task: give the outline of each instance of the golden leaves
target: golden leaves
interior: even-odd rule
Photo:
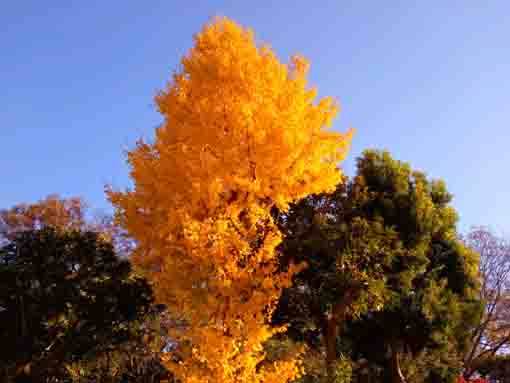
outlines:
[[[110,192],[109,196],[126,228],[139,244],[134,258],[153,282],[157,299],[170,305],[187,322],[187,327],[171,333],[178,342],[191,344],[192,352],[179,363],[168,362],[171,369],[184,382],[287,382],[300,372],[295,360],[283,361],[258,369],[263,358],[262,345],[279,330],[268,326],[270,316],[283,287],[290,285],[293,268],[284,273],[277,273],[275,248],[282,239],[269,211],[273,207],[286,208],[289,203],[308,194],[332,190],[341,179],[338,163],[346,154],[351,135],[325,131],[338,111],[336,103],[328,97],[315,104],[316,90],[308,88],[306,78],[310,63],[296,55],[289,66],[282,64],[268,46],[257,47],[252,32],[225,18],[218,18],[194,37],[195,45],[182,60],[182,69],[155,99],[165,122],[157,129],[154,144],[140,143],[127,155],[135,188],[127,193]]]

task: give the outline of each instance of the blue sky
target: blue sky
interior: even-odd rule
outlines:
[[[165,85],[180,58],[192,46],[192,36],[214,15],[227,16],[254,29],[258,39],[271,45],[284,62],[292,53],[301,53],[311,60],[310,84],[317,86],[320,94],[336,96],[343,107],[334,129],[345,130],[352,125],[357,131],[350,155],[344,166],[347,173],[352,175],[354,160],[365,147],[388,149],[399,159],[407,161],[436,178],[443,178],[455,196],[454,204],[460,215],[460,228],[483,224],[505,233],[510,233],[510,206],[508,202],[510,151],[510,73],[509,24],[510,5],[509,1],[321,1],[312,6],[310,1],[63,1],[4,1],[0,9],[0,167],[3,181],[0,193],[0,207],[8,207],[18,202],[35,201],[55,192],[65,196],[83,196],[93,208],[109,210],[103,191],[105,183],[124,188],[129,182],[124,153],[141,136],[150,137],[161,120],[154,107],[153,95]]]

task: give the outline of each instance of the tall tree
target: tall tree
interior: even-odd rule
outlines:
[[[184,382],[286,382],[300,372],[294,359],[264,363],[263,344],[274,334],[284,330],[270,327],[268,322],[282,288],[288,286],[295,267],[276,273],[275,248],[280,241],[280,234],[270,214],[273,206],[285,210],[290,202],[311,193],[331,191],[341,178],[337,163],[345,157],[350,136],[326,131],[338,108],[330,97],[315,103],[316,91],[307,87],[306,75],[309,65],[302,57],[293,57],[290,66],[282,65],[268,46],[257,47],[252,33],[224,17],[208,25],[194,37],[195,45],[182,60],[182,69],[174,75],[167,89],[155,98],[164,120],[152,145],[141,141],[128,156],[135,188],[126,192],[109,192],[109,198],[117,208],[119,220],[138,244],[133,258],[145,271],[152,282],[158,300],[165,303],[184,325],[171,334],[188,353],[183,352],[179,361],[168,360],[168,367]]]
[[[0,249],[0,305],[6,309],[0,313],[0,365],[7,368],[0,371],[2,379],[22,381],[23,375],[29,382],[49,382],[70,379],[73,364],[98,370],[101,358],[118,363],[120,351],[129,352],[130,361],[138,360],[137,366],[143,366],[142,359],[153,365],[156,372],[158,360],[143,341],[143,336],[152,334],[146,327],[149,322],[145,320],[152,310],[152,292],[146,281],[132,273],[129,262],[117,258],[110,243],[100,238],[96,232],[58,231],[52,228],[19,232],[7,245]],[[102,376],[99,380],[115,382],[111,369],[106,366],[100,369]],[[121,373],[129,370],[125,368],[116,371]]]
[[[445,333],[449,323],[441,320],[441,316],[460,322],[461,313],[468,313],[456,308],[455,303],[466,309],[470,308],[471,291],[475,286],[476,255],[461,246],[455,239],[456,214],[449,204],[451,197],[442,182],[428,180],[423,173],[413,171],[408,164],[393,159],[388,152],[368,150],[357,160],[357,175],[330,195],[310,197],[291,209],[290,214],[283,214],[280,222],[285,235],[282,261],[286,264],[289,258],[307,262],[309,267],[295,276],[295,287],[286,291],[275,315],[292,319],[294,327],[305,329],[305,340],[314,342],[318,331],[306,332],[307,328],[318,328],[323,335],[328,373],[332,381],[334,365],[338,355],[337,347],[339,331],[343,327],[346,314],[354,318],[346,336],[352,338],[351,345],[354,356],[360,355],[382,365],[388,373],[386,381],[399,382],[404,380],[400,364],[402,353],[411,347],[416,352],[431,344],[434,336]],[[313,326],[307,325],[308,318],[315,319]],[[363,320],[355,321],[360,315]],[[445,290],[445,283],[450,283]]]
[[[366,358],[376,361],[387,355],[382,362],[387,366],[385,381],[398,383],[405,381],[400,364],[402,353],[409,352],[416,355],[425,349],[441,349],[455,343],[457,354],[467,340],[461,336],[476,318],[480,307],[476,298],[478,258],[475,252],[469,250],[457,239],[456,228],[457,215],[450,203],[452,199],[443,182],[428,180],[424,173],[411,170],[410,166],[394,159],[387,153],[368,151],[358,162],[358,174],[371,196],[361,211],[363,216],[380,217],[386,226],[391,227],[396,231],[405,252],[394,258],[388,271],[390,275],[399,275],[388,280],[389,300],[382,311],[368,313],[350,327],[355,339],[361,338],[359,342],[353,342],[355,348]],[[441,371],[441,380],[453,379],[457,371]]]
[[[466,368],[464,374],[466,378],[471,377],[479,364],[485,364],[485,359],[493,358],[499,353],[506,353],[510,347],[510,241],[497,236],[487,228],[479,227],[471,230],[464,238],[466,245],[480,254],[480,274],[482,282],[479,292],[479,299],[485,303],[484,315],[482,319],[473,330],[471,347],[466,354],[464,360]]]
[[[367,200],[369,196],[364,188],[360,184],[360,177],[339,185],[334,193],[309,196],[298,203],[292,205],[288,212],[275,212],[279,226],[284,236],[280,249],[280,264],[285,268],[291,263],[306,263],[306,268],[294,276],[292,287],[286,289],[273,316],[273,324],[291,323],[289,335],[296,341],[305,341],[311,347],[307,356],[325,354],[325,367],[318,370],[317,376],[326,372],[330,382],[336,382],[338,374],[343,372],[338,370],[338,340],[346,318],[350,316],[357,317],[368,310],[376,310],[382,307],[386,299],[386,281],[390,276],[386,273],[393,257],[397,256],[402,250],[396,234],[392,229],[384,226],[380,219],[371,219],[359,216],[360,201]],[[323,341],[318,342],[318,334]]]

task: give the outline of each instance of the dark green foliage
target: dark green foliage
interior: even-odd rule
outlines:
[[[295,286],[284,293],[274,317],[276,323],[291,321],[290,336],[317,348],[321,347],[329,311],[346,297],[346,292],[364,286],[358,295],[348,302],[348,312],[352,318],[337,341],[337,351],[343,348],[352,355],[355,366],[358,360],[367,360],[370,366],[386,372],[385,381],[399,381],[400,369],[424,369],[414,358],[420,357],[429,364],[429,379],[449,379],[459,372],[458,354],[466,344],[469,327],[480,313],[480,304],[475,300],[477,261],[477,255],[463,246],[457,239],[455,210],[449,205],[452,198],[442,181],[429,181],[424,173],[413,171],[409,165],[393,159],[388,152],[367,151],[357,160],[357,174],[331,195],[310,196],[293,207],[287,215],[276,215],[285,237],[281,247],[283,268],[287,263],[304,261],[310,266],[295,277]],[[443,371],[442,366],[454,366]]]
[[[405,375],[414,382],[430,381],[435,382],[434,376],[449,377],[450,380],[440,380],[449,382],[460,374],[462,366],[462,344],[467,341],[470,320],[469,309],[465,304],[459,303],[459,299],[447,293],[443,294],[435,289],[431,289],[420,294],[414,299],[402,300],[403,306],[399,308],[386,309],[381,312],[375,312],[365,315],[358,321],[354,321],[349,323],[344,333],[345,337],[350,339],[352,346],[351,350],[353,359],[368,359],[373,364],[385,370],[387,374],[386,380],[391,381],[390,357],[392,352],[397,351],[401,359],[400,365]],[[420,369],[421,380],[412,379],[409,371]],[[430,299],[430,295],[435,295],[439,300],[431,304],[425,301]],[[426,306],[437,312],[429,316]],[[437,290],[444,290],[444,287],[437,287]],[[421,299],[423,306],[419,307]]]
[[[324,324],[325,315],[341,298],[346,289],[356,286],[360,288],[359,295],[350,305],[350,314],[357,316],[371,308],[381,306],[385,299],[387,273],[393,258],[401,252],[401,246],[393,230],[383,226],[378,218],[368,221],[355,213],[359,209],[358,200],[353,196],[366,197],[353,183],[346,183],[338,186],[334,194],[328,195],[309,196],[295,205],[284,215],[275,214],[285,238],[280,248],[281,253],[280,262],[283,268],[292,263],[304,263],[308,266],[295,276],[293,287],[284,291],[277,310],[273,318],[276,323],[292,322],[291,332],[299,329],[303,332],[319,330]]]
[[[129,359],[145,358],[144,363],[152,364],[153,371],[164,372],[142,339],[152,333],[147,318],[155,315],[151,290],[146,281],[134,274],[128,261],[119,259],[115,254],[111,244],[103,239],[95,232],[57,231],[51,228],[22,232],[0,250],[0,305],[7,310],[0,313],[0,365],[9,367],[4,370],[10,377],[28,375],[31,382],[51,381],[58,378],[70,380],[75,373],[86,366],[90,369],[82,373],[91,375],[95,368],[97,374],[103,374],[102,381],[121,381],[122,371],[116,371],[119,380],[105,377],[112,374],[111,368],[97,362],[102,359],[121,365],[119,350]]]
[[[378,215],[397,232],[406,251],[394,260],[390,271],[391,275],[405,275],[404,283],[389,283],[392,298],[381,311],[365,313],[360,320],[351,322],[346,335],[356,340],[353,351],[356,357],[363,357],[381,366],[391,366],[389,355],[409,353],[417,359],[426,350],[430,354],[433,350],[439,354],[447,349],[450,356],[459,355],[468,343],[470,326],[479,318],[481,304],[476,300],[477,278],[477,255],[463,246],[457,238],[455,223],[457,215],[448,204],[451,198],[442,182],[428,181],[423,173],[410,172],[409,168],[391,159],[387,153],[368,152],[358,163],[358,177],[362,177],[373,198],[366,211],[368,216]],[[421,377],[426,381],[452,381],[458,373],[460,366],[450,360],[448,364],[429,366],[428,375]],[[394,378],[387,367],[385,381],[391,382]],[[394,175],[402,173],[407,182]]]

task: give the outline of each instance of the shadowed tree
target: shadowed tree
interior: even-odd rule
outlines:
[[[433,240],[427,255],[428,261],[425,271],[416,277],[412,283],[412,288],[406,295],[402,294],[397,305],[385,307],[383,311],[365,314],[360,320],[350,323],[346,335],[352,339],[354,356],[363,357],[380,366],[386,366],[388,361],[387,355],[392,355],[392,363],[397,363],[392,348],[399,350],[399,357],[406,357],[404,370],[422,369],[419,373],[415,372],[411,382],[455,382],[462,367],[462,356],[469,344],[469,330],[479,318],[481,306],[475,295],[477,283],[476,275],[473,271],[477,255],[457,240]],[[391,369],[387,367],[385,381],[392,382],[394,378]]]
[[[367,313],[359,320],[352,323],[350,330],[355,351],[364,357],[386,365],[384,381],[397,383],[405,381],[400,364],[400,359],[404,353],[408,352],[416,356],[424,350],[439,350],[455,345],[449,352],[460,354],[468,342],[466,334],[470,326],[477,320],[481,305],[476,298],[478,257],[476,253],[468,249],[457,239],[456,226],[457,216],[450,204],[452,198],[442,181],[429,181],[423,172],[412,171],[408,165],[392,159],[387,153],[367,152],[358,162],[358,174],[372,197],[363,210],[365,215],[382,217],[385,226],[391,227],[397,232],[405,251],[403,255],[394,258],[389,271],[390,275],[399,275],[398,279],[388,279],[389,299],[382,311]],[[432,372],[427,379],[433,381],[440,378],[444,381],[451,381],[458,373],[459,366],[450,370],[447,365],[445,371]]]
[[[22,381],[24,375],[29,382],[50,382],[54,379],[71,379],[73,367],[86,365],[96,370],[100,367],[98,361],[103,358],[112,364],[103,367],[101,381],[114,382],[115,373],[109,367],[119,362],[119,350],[123,350],[133,361],[138,358],[137,366],[153,364],[153,371],[165,372],[143,339],[153,333],[149,326],[148,316],[156,314],[152,305],[152,292],[145,280],[135,275],[131,270],[129,262],[119,259],[115,254],[111,244],[94,232],[60,231],[50,228],[20,232],[6,245],[0,249],[0,305],[6,309],[0,313],[0,364],[7,367],[2,373],[9,379]]]
[[[402,250],[395,232],[383,226],[379,219],[368,220],[355,214],[358,202],[368,197],[354,180],[339,185],[334,193],[309,196],[291,207],[288,212],[274,212],[284,237],[281,247],[280,265],[285,268],[288,264],[305,262],[306,268],[293,277],[293,286],[285,290],[273,318],[273,324],[290,323],[289,334],[295,341],[306,342],[311,348],[307,356],[324,352],[325,358],[323,368],[317,370],[316,376],[327,373],[330,381],[336,381],[338,373],[338,340],[346,318],[350,316],[357,317],[368,310],[376,310],[382,307],[385,301],[387,270],[392,258],[398,255]]]
[[[471,294],[476,285],[476,255],[462,247],[455,239],[456,214],[449,204],[451,197],[441,181],[428,181],[423,173],[412,171],[409,165],[393,159],[388,152],[366,151],[358,160],[356,177],[341,186],[331,195],[309,197],[291,209],[289,214],[280,215],[280,224],[284,235],[282,263],[305,261],[309,266],[294,277],[295,286],[284,293],[274,317],[277,322],[291,320],[291,334],[306,340],[308,344],[316,343],[319,333],[324,341],[318,344],[325,346],[326,364],[331,380],[338,355],[338,338],[347,314],[354,318],[344,338],[349,338],[354,355],[371,359],[387,371],[386,382],[404,382],[400,359],[403,353],[411,348],[416,352],[435,343],[431,340],[439,334],[461,332],[456,326],[478,307]],[[446,264],[457,259],[451,267]]]

